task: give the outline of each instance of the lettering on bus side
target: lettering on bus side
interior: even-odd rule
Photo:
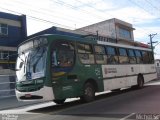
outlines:
[[[105,75],[106,74],[113,73],[117,73],[117,69],[115,68],[104,68]]]

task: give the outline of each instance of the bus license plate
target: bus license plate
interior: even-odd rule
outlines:
[[[31,94],[25,94],[26,99],[27,98],[30,98],[31,96]]]

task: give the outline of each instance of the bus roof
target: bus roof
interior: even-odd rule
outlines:
[[[42,35],[41,35],[31,38],[27,40],[26,40],[20,44],[19,43],[18,47],[31,40],[34,40],[35,38],[44,37],[54,37],[52,36],[59,38],[71,40],[75,41],[88,43],[93,44],[108,45],[110,46],[121,47],[127,48],[134,49],[146,50],[151,51],[151,49],[148,45],[138,42],[129,41],[125,41],[125,43],[123,40],[123,43],[118,42],[114,39],[101,36],[91,35],[86,35],[84,36],[80,35],[79,37],[75,36],[64,35],[58,34],[44,34]]]

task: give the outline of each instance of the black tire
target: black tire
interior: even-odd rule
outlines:
[[[90,102],[94,100],[95,98],[95,88],[93,84],[89,82],[87,82],[84,86],[83,92],[83,96],[81,96],[81,100],[84,102]]]
[[[57,104],[64,104],[65,100],[66,99],[61,99],[63,100],[52,100]]]
[[[122,90],[119,88],[117,89],[110,90],[113,92],[120,92]]]
[[[143,88],[144,84],[144,79],[142,75],[138,75],[137,84],[137,88],[140,88],[138,89]]]

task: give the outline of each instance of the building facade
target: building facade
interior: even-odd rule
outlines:
[[[74,30],[72,30],[56,27],[52,27],[50,28],[37,33],[30,36],[28,38],[43,34],[60,34],[64,35],[81,36],[85,36],[89,35],[91,36],[98,37],[97,39],[104,41],[115,42],[125,44],[130,44],[132,41],[134,45],[134,37],[133,30],[135,30],[132,26],[132,24],[126,22],[115,18],[107,20],[97,23],[87,26]],[[138,42],[137,44],[139,44]]]
[[[0,69],[7,69],[8,65],[8,59],[12,59],[12,57],[6,57],[10,55],[16,54],[17,46],[20,43],[27,37],[27,33],[26,20],[26,16],[24,15],[18,16],[20,15],[16,15],[0,12]],[[9,62],[11,63],[15,62],[13,61],[14,62]]]
[[[97,34],[101,36],[110,37],[108,38],[116,39],[118,41],[122,40],[121,41],[125,40],[134,41],[133,29],[134,30],[135,30],[132,26],[132,24],[126,22],[115,18],[107,20],[97,23],[87,26],[77,29],[76,31],[91,32],[89,33]]]

